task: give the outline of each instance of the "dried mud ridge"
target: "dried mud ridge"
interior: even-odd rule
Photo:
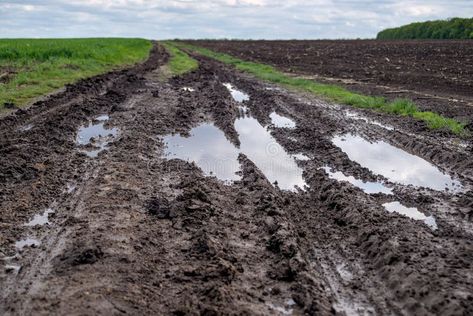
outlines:
[[[0,280],[0,313],[4,315],[53,314],[232,314],[328,315],[333,314],[449,314],[465,315],[473,313],[472,179],[471,142],[460,144],[449,136],[430,132],[421,124],[402,118],[358,113],[396,127],[391,130],[346,116],[339,106],[327,104],[312,97],[274,89],[268,90],[266,85],[215,62],[199,57],[200,69],[183,77],[165,82],[160,81],[160,68],[167,60],[167,54],[157,45],[147,62],[134,68],[82,81],[62,93],[0,120],[0,183],[2,231],[0,243],[5,268]],[[238,156],[241,178],[230,185],[204,174],[196,164],[177,159],[165,159],[163,136],[176,133],[187,136],[191,129],[205,122],[213,122],[236,147],[241,143],[233,122],[241,115],[237,104],[222,84],[228,82],[250,95],[244,104],[261,125],[269,125],[272,111],[291,118],[298,125],[293,129],[269,127],[273,137],[290,153],[303,153],[312,159],[298,162],[307,184],[306,190],[285,191],[270,183],[256,164],[243,153]],[[332,137],[347,132],[356,133],[372,141],[382,140],[425,159],[462,182],[465,191],[449,193],[391,183],[395,195],[367,194],[350,184],[330,179],[321,168],[327,165],[366,181],[384,180],[352,160],[331,141]],[[76,143],[77,131],[104,114],[110,115],[103,127],[118,129],[118,134],[96,158],[88,157]],[[380,204],[396,200],[436,217],[438,229],[433,230],[423,223],[385,210]],[[44,226],[25,226],[33,217],[49,208],[53,210]],[[37,241],[35,245],[17,249],[15,243],[28,237]],[[183,87],[191,87],[196,91],[184,91]]]

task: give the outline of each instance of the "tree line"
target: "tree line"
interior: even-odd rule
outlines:
[[[418,22],[395,28],[386,29],[378,33],[377,39],[473,39],[473,18],[468,19],[466,18],[453,18],[446,20],[438,20],[434,21]]]

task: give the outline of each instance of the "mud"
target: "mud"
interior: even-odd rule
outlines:
[[[397,98],[410,98],[424,110],[432,110],[465,122],[473,131],[473,58],[473,43],[469,41],[444,40],[440,41],[418,41],[340,40],[336,41],[320,40],[318,41],[198,41],[192,43],[200,45],[244,59],[273,65],[289,73],[323,82],[342,85],[351,90],[377,96],[383,96],[391,100]]]
[[[466,315],[473,313],[473,290],[472,255],[473,163],[471,159],[471,141],[427,130],[413,120],[353,110],[368,121],[346,116],[348,108],[263,83],[216,62],[196,56],[201,68],[189,74],[163,82],[160,73],[168,55],[157,45],[147,62],[133,68],[82,81],[26,110],[18,110],[0,121],[0,203],[2,230],[0,242],[3,267],[0,282],[0,313],[6,315],[124,314],[223,315],[444,314]],[[332,140],[349,132],[373,143],[382,141],[422,159],[461,184],[462,190],[440,190],[394,182],[351,159]],[[169,137],[178,137],[182,141],[191,140],[198,126],[212,126],[236,152],[236,178],[230,183],[207,171],[198,160],[169,156]],[[269,137],[249,133],[250,140],[267,142],[253,146],[270,157],[273,148],[280,148],[301,173],[305,188],[286,190],[265,175],[277,168],[265,170],[251,150],[245,150],[245,134],[237,122],[248,119]],[[88,157],[77,145],[77,132],[105,113],[110,117],[104,126],[119,130],[113,141],[95,157]],[[378,193],[368,194],[349,182],[331,178],[326,171],[327,166],[359,181],[382,183],[391,189],[390,194]],[[437,229],[432,229],[423,220],[388,211],[383,205],[395,202],[435,219]],[[48,225],[24,225],[52,206],[55,214],[48,214]],[[296,123],[292,128],[275,126],[270,118],[273,112]],[[233,98],[225,83],[247,94],[249,99],[239,102]],[[35,244],[18,249],[16,242],[36,240]],[[392,126],[392,131],[369,122],[375,121]],[[224,147],[217,143],[212,151]],[[241,106],[248,108],[243,116]]]

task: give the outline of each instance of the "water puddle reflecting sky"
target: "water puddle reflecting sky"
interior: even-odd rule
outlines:
[[[239,153],[245,154],[263,173],[272,184],[276,182],[282,190],[295,190],[296,185],[302,189],[306,186],[302,176],[302,169],[297,166],[296,160],[308,160],[309,158],[303,155],[289,155],[279,143],[273,138],[268,129],[264,127],[255,119],[248,115],[248,108],[239,106],[241,117],[234,122],[234,126],[239,135],[240,148],[236,148],[231,142],[227,140],[223,132],[212,124],[206,123],[192,129],[188,138],[177,135],[166,135],[163,140],[166,145],[165,154],[168,159],[177,158],[187,161],[193,161],[208,175],[214,175],[225,182],[239,180],[239,176],[235,174],[240,168],[238,157]],[[238,103],[249,99],[247,94],[236,89],[230,84],[224,84]],[[293,122],[279,115],[279,119],[284,119],[284,125]]]
[[[236,89],[231,83],[227,83],[223,84],[229,91],[236,102],[241,102],[249,100],[249,98],[248,94]]]
[[[271,135],[268,130],[261,125],[255,118],[247,117],[236,120],[234,125],[239,135],[241,152],[245,154],[264,174],[271,183],[276,182],[281,189],[288,190],[293,190],[295,185],[304,188],[305,182],[302,177],[302,169],[296,165],[295,158],[288,154],[284,149]]]
[[[414,207],[410,208],[403,205],[399,202],[392,202],[383,204],[388,212],[395,212],[415,220],[419,220],[422,221],[432,229],[435,230],[438,228],[435,218],[432,216],[428,216],[418,211],[418,209]]]
[[[66,192],[69,193],[73,193],[71,192],[75,191],[76,187],[77,186],[72,183],[68,183],[66,186]]]
[[[168,159],[177,158],[187,161],[193,161],[208,175],[215,175],[220,179],[226,181],[232,181],[241,179],[235,174],[239,169],[239,163],[237,159],[239,154],[238,150],[225,136],[223,132],[212,124],[206,123],[194,128],[190,132],[191,137],[183,137],[179,135],[168,135],[162,140],[167,144],[166,155]]]
[[[275,127],[284,128],[294,128],[296,127],[296,123],[292,120],[288,118],[277,114],[278,113],[272,112],[270,115],[270,116],[272,123]]]
[[[27,226],[34,226],[38,225],[43,226],[41,225],[49,224],[49,214],[53,214],[54,212],[54,210],[50,208],[47,208],[42,214],[38,214],[34,215],[33,219],[24,225]]]
[[[307,161],[311,160],[311,158],[303,154],[292,154],[291,156],[295,159],[301,161]]]
[[[293,309],[294,305],[296,305],[295,301],[291,298],[292,299],[288,299],[285,303],[284,306],[279,306],[279,305],[267,302],[266,304],[272,313],[283,315],[292,315],[293,313]]]
[[[99,116],[95,118],[94,122],[90,122],[88,126],[84,126],[80,127],[77,135],[76,142],[79,145],[87,145],[91,144],[93,145],[92,149],[83,150],[88,156],[93,158],[97,157],[100,152],[106,149],[111,140],[118,134],[118,128],[108,128],[104,127],[105,122],[109,119],[109,116],[104,114]]]
[[[440,191],[448,189],[453,191],[457,191],[461,189],[461,185],[459,181],[453,180],[450,176],[443,173],[436,167],[425,160],[421,158],[406,152],[383,141],[371,143],[359,136],[349,134],[333,137],[333,143],[346,153],[350,159],[369,169],[374,173],[384,176],[391,181],[405,185],[413,185],[419,187],[425,187]]]
[[[40,243],[37,239],[31,238],[27,238],[17,241],[15,244],[15,248],[16,246],[17,250],[21,250],[26,247],[36,247],[40,245]]]
[[[342,172],[338,171],[332,171],[330,167],[323,167],[322,169],[328,174],[330,178],[339,181],[344,181],[348,182],[364,191],[365,193],[369,194],[384,193],[382,194],[392,195],[392,189],[388,188],[384,184],[377,182],[365,182],[361,180],[357,179],[352,176],[345,176]]]
[[[345,113],[347,117],[352,118],[356,120],[361,120],[367,122],[367,123],[379,126],[387,130],[393,130],[395,129],[391,126],[383,124],[377,121],[363,116],[355,112],[350,111],[346,110]]]
[[[163,140],[166,145],[165,154],[167,158],[177,158],[188,161],[193,161],[208,175],[213,175],[226,182],[240,179],[235,173],[240,170],[238,159],[239,152],[245,154],[262,172],[271,183],[277,183],[282,190],[295,190],[296,186],[303,189],[306,184],[302,176],[302,169],[296,164],[296,160],[308,160],[309,158],[303,155],[289,155],[270,133],[269,130],[248,114],[248,107],[239,106],[240,116],[234,123],[234,127],[239,136],[240,148],[235,147],[231,142],[227,140],[223,132],[212,124],[206,123],[192,129],[188,138],[177,135],[166,135]],[[230,83],[223,84],[230,92],[235,101],[240,102],[249,100],[248,94],[238,90]],[[287,127],[295,127],[295,123],[291,120],[272,112],[271,119],[276,126]]]
[[[18,130],[22,132],[28,131],[32,129],[35,126],[32,124],[27,124],[27,125],[19,127]]]

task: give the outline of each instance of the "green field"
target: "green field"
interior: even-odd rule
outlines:
[[[377,39],[473,39],[473,18],[468,19],[458,18],[453,18],[446,20],[439,20],[413,23],[399,27],[384,30],[378,33]]]
[[[368,96],[353,92],[339,86],[319,83],[311,80],[289,76],[273,67],[268,65],[242,60],[226,54],[220,53],[201,47],[180,42],[176,44],[177,46],[189,50],[207,57],[215,59],[226,64],[233,65],[236,69],[247,72],[263,80],[283,85],[289,88],[294,88],[321,96],[331,101],[355,107],[368,109],[391,114],[403,116],[409,116],[425,122],[427,126],[433,129],[441,129],[448,130],[457,135],[469,135],[469,133],[465,128],[465,124],[430,111],[422,111],[410,100],[399,99],[390,102],[381,97]]]
[[[93,39],[0,39],[0,110],[7,103],[12,103],[17,106],[23,106],[35,98],[53,91],[75,81],[139,62],[146,59],[152,46],[150,41],[142,39],[95,38]]]
[[[198,69],[199,65],[195,59],[191,58],[184,52],[177,47],[176,47],[174,43],[169,41],[165,41],[161,43],[169,54],[170,58],[167,65],[170,77],[171,76],[178,76],[191,71]]]

